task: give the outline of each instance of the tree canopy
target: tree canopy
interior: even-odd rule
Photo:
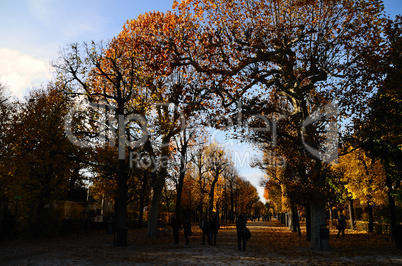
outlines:
[[[320,239],[320,225],[326,223],[326,202],[335,202],[339,194],[349,192],[363,204],[382,204],[386,192],[392,209],[394,199],[400,199],[400,108],[401,17],[387,21],[381,0],[187,0],[173,2],[172,10],[164,13],[156,11],[143,14],[125,23],[121,32],[110,41],[68,45],[53,64],[58,76],[46,89],[34,90],[25,102],[12,103],[6,100],[0,85],[0,184],[5,187],[0,193],[1,203],[5,206],[21,193],[42,211],[47,203],[61,198],[77,184],[82,185],[82,172],[89,171],[96,199],[114,201],[118,246],[126,246],[128,221],[132,210],[138,213],[138,224],[142,225],[143,213],[147,208],[148,237],[156,237],[162,204],[169,213],[171,202],[175,202],[176,212],[181,212],[181,204],[199,218],[216,213],[229,219],[242,212],[262,212],[256,188],[239,176],[229,152],[217,144],[205,144],[198,127],[208,126],[216,128],[232,125],[244,133],[241,139],[256,145],[265,155],[256,165],[266,172],[266,193],[276,211],[290,211],[297,218],[297,207],[303,207],[311,220],[311,249],[330,249],[329,241]],[[336,168],[329,164],[337,162],[340,148],[347,150]],[[351,123],[354,127],[339,127],[340,122]],[[397,226],[393,218],[392,231]],[[339,136],[343,147],[339,147]]]

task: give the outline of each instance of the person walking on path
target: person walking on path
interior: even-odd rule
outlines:
[[[240,252],[242,249],[242,247],[245,252],[246,248],[246,241],[247,243],[246,233],[245,235],[247,221],[245,217],[243,215],[239,215],[238,219],[236,221],[236,227],[238,243],[238,248]],[[243,246],[241,246],[241,245],[243,241]]]
[[[210,245],[216,245],[217,239],[218,230],[220,229],[220,225],[216,216],[214,216],[214,218],[210,220],[210,237],[211,241]]]
[[[208,218],[207,220],[207,216],[205,216],[203,221],[201,222],[202,236],[202,245],[206,244],[205,243],[205,238],[207,238],[209,244],[211,243],[210,234],[210,224]]]
[[[181,225],[180,221],[176,214],[174,214],[171,222],[173,234],[174,240],[174,244],[178,244],[179,242],[179,232]]]
[[[193,235],[192,234],[191,227],[191,222],[189,218],[187,217],[186,217],[183,222],[183,226],[184,236],[186,240],[186,246],[189,242],[189,236]]]
[[[346,226],[346,223],[345,216],[341,214],[339,218],[338,219],[338,223],[337,228],[338,230],[337,239],[342,232],[342,238],[344,238]]]

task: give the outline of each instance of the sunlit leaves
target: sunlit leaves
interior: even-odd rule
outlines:
[[[351,193],[353,199],[358,199],[363,204],[369,204],[380,205],[384,204],[386,199],[385,180],[385,174],[382,165],[379,160],[373,160],[368,157],[367,156],[362,149],[357,149],[341,157],[339,165],[337,166],[343,173],[343,181],[347,190]]]
[[[381,13],[383,8],[379,1],[364,3],[357,1],[222,1],[193,1],[183,1],[174,5],[176,13],[182,16],[190,16],[199,24],[198,33],[197,50],[191,47],[194,43],[182,43],[180,47],[185,49],[176,55],[179,63],[193,65],[197,70],[214,74],[214,78],[218,83],[228,85],[218,93],[229,101],[234,98],[243,95],[244,91],[255,85],[261,85],[267,93],[271,91],[280,92],[290,98],[308,97],[312,99],[322,94],[328,99],[335,100],[334,95],[345,97],[337,99],[341,107],[349,108],[351,101],[350,95],[363,96],[360,89],[356,89],[357,79],[362,83],[370,80],[357,78],[365,73],[358,69],[364,62],[363,51],[367,55],[373,52],[379,52],[378,47],[381,37]],[[327,93],[324,89],[320,92],[315,89],[330,87],[333,93]],[[293,107],[298,111],[300,103],[293,101]],[[198,17],[206,18],[201,21]]]

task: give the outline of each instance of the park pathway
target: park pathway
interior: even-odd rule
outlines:
[[[17,240],[10,243],[0,242],[0,265],[143,265],[153,265],[157,264],[170,265],[231,265],[263,263],[267,262],[267,258],[262,258],[255,249],[264,244],[269,234],[273,232],[284,228],[276,219],[269,222],[258,221],[253,223],[249,221],[247,225],[253,235],[247,246],[247,251],[238,252],[236,230],[234,225],[221,225],[216,246],[201,245],[201,232],[198,226],[193,226],[194,234],[191,238],[189,245],[184,245],[184,238],[181,232],[179,245],[173,245],[173,238],[167,234],[161,235],[156,239],[147,239],[145,230],[130,230],[128,238],[129,246],[123,248],[113,247],[112,235],[106,235],[103,231],[96,234],[65,236],[60,238],[33,240]]]
[[[179,245],[173,245],[173,238],[170,234],[161,235],[156,239],[150,239],[146,237],[146,229],[135,229],[129,231],[128,240],[129,246],[121,248],[113,246],[113,238],[104,231],[100,231],[81,235],[75,235],[56,238],[35,240],[17,240],[9,242],[0,242],[0,265],[291,265],[295,264],[310,265],[374,265],[402,265],[402,260],[399,251],[389,247],[388,241],[375,246],[378,250],[374,250],[371,246],[365,251],[359,252],[355,248],[359,246],[352,242],[354,249],[350,253],[342,251],[313,252],[308,249],[309,243],[305,240],[305,236],[292,233],[275,219],[268,222],[262,221],[248,222],[247,226],[253,235],[248,242],[246,251],[238,251],[236,230],[234,225],[221,225],[216,246],[201,245],[201,232],[198,226],[193,226],[194,234],[191,238],[189,245],[184,245],[184,238],[181,232]],[[348,242],[339,243],[339,245],[348,247]],[[363,240],[359,245],[364,244]]]

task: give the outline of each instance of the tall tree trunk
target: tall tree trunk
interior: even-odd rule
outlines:
[[[310,205],[308,202],[305,206],[306,218],[306,240],[309,242],[311,242],[311,216]]]
[[[144,175],[141,181],[142,181],[141,184],[142,185],[141,190],[141,194],[139,195],[140,203],[140,207],[138,223],[138,228],[142,228],[143,221],[144,209],[147,196],[148,198],[147,202],[148,200],[149,202],[149,197],[147,193],[148,188],[149,190],[148,183],[149,185],[148,180],[150,176],[151,175],[147,172],[144,172]]]
[[[227,219],[228,221],[228,206],[226,203],[225,207],[224,216],[224,224],[227,225],[228,224]]]
[[[368,204],[368,231],[369,233],[373,233],[374,231],[374,224],[373,213],[373,209],[371,204]]]
[[[198,163],[197,168],[198,166],[198,180],[199,186],[200,196],[198,204],[199,214],[199,223],[201,224],[204,218],[203,207],[204,189],[204,183],[202,167],[202,153],[199,153],[198,156],[199,156]]]
[[[301,236],[300,223],[299,216],[297,207],[295,206],[293,206],[293,208],[294,230],[293,232],[297,232],[299,236],[300,234]]]
[[[293,224],[292,211],[291,207],[289,211],[289,212],[286,213],[286,226],[290,229],[288,230],[292,230]]]
[[[204,217],[203,206],[203,200],[204,196],[202,195],[204,195],[203,190],[202,178],[200,177],[199,181],[200,187],[200,196],[198,204],[199,216],[199,223],[201,224],[204,218],[203,215]]]
[[[185,129],[183,133],[184,135],[182,145],[180,152],[181,157],[180,160],[180,167],[179,180],[177,188],[176,204],[175,209],[176,217],[180,217],[181,207],[181,202],[183,187],[185,175],[186,167],[186,161],[185,161],[187,150],[188,142],[186,138],[186,132]]]
[[[149,213],[148,224],[148,237],[151,238],[156,238],[158,222],[159,209],[159,205],[165,180],[159,177],[158,178],[157,183],[153,185],[153,190],[150,209]]]
[[[171,206],[170,200],[171,198],[168,192],[168,190],[166,186],[166,182],[164,185],[164,187],[162,190],[162,197],[163,195],[163,190],[164,188],[165,194],[164,203],[166,204],[164,204],[166,207],[166,212],[169,213],[170,213],[170,204]],[[177,216],[181,219],[183,218],[181,216]]]
[[[144,199],[145,195],[140,195],[140,203],[138,221],[137,227],[140,228],[142,228],[143,218],[143,209],[145,204],[144,203]]]
[[[198,206],[199,214],[199,221],[200,225],[203,220],[203,215],[204,217],[203,212],[203,210],[202,197]]]
[[[127,210],[128,190],[127,179],[128,181],[127,172],[128,169],[126,159],[119,159],[118,173],[117,182],[118,187],[117,206],[117,212],[116,219],[117,217],[116,246],[123,247],[127,245]]]
[[[392,237],[395,242],[397,248],[402,249],[402,242],[401,244],[402,238],[402,232],[398,232],[402,230],[402,229],[400,225],[398,227],[400,228],[397,228],[397,219],[396,211],[395,200],[392,194],[395,190],[393,189],[398,189],[400,184],[396,183],[395,186],[392,178],[392,176],[388,174],[393,172],[389,169],[390,161],[387,157],[384,164],[385,166],[386,179],[385,181],[387,189],[387,194],[390,214],[390,233]]]
[[[234,195],[233,186],[231,186],[230,189],[230,221],[233,223],[235,219],[235,214],[234,199]]]
[[[329,217],[330,221],[329,224],[332,225],[333,225],[333,213],[331,204],[328,202]]]
[[[311,239],[310,250],[329,250],[330,248],[329,239],[321,239],[320,236],[320,229],[322,225],[326,224],[325,213],[325,203],[324,201],[312,200],[311,202],[310,200],[311,220]]]
[[[211,185],[211,187],[209,193],[209,199],[208,210],[208,214],[211,218],[212,216],[213,210],[214,196],[215,184],[217,183],[218,179],[219,176],[215,177]]]
[[[290,223],[289,227],[292,232],[297,232],[297,221],[295,220],[299,219],[297,217],[297,212],[296,208],[293,203],[292,201],[290,211]]]
[[[389,206],[390,214],[390,232],[393,239],[396,240],[397,236],[396,231],[397,233],[396,226],[396,211],[395,200],[392,195],[391,193],[392,187],[392,181],[387,180],[389,179],[388,176],[386,181],[388,186],[388,190],[387,193]]]
[[[354,230],[355,219],[354,218],[354,214],[353,199],[349,199],[349,209],[350,225],[350,229],[353,230]]]
[[[154,182],[152,182],[153,193],[151,203],[149,214],[148,225],[148,238],[156,238],[157,232],[158,221],[159,209],[159,205],[162,194],[163,189],[165,185],[165,181],[167,176],[167,170],[169,158],[169,145],[171,137],[172,136],[168,135],[162,138],[162,143],[161,154],[160,158],[159,171],[153,174],[153,178]]]

